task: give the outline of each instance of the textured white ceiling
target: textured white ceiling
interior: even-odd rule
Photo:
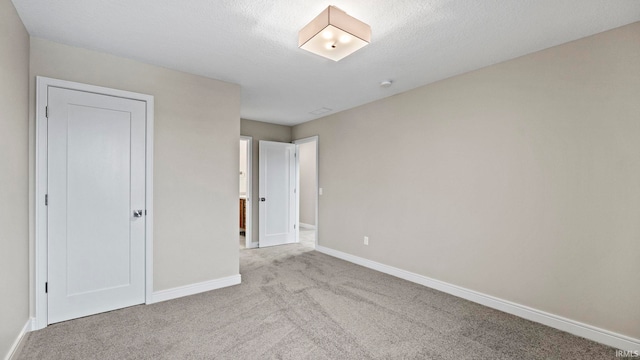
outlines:
[[[242,89],[241,114],[243,118],[290,125],[307,121],[382,98],[442,79],[640,20],[640,0],[336,0],[329,2],[317,0],[295,1],[285,0],[12,0],[31,36],[131,58],[157,65],[240,84]],[[372,43],[337,63],[297,48],[297,31],[329,5],[335,5],[372,27]],[[394,81],[391,87],[381,88],[378,83],[388,79]],[[333,110],[319,114],[321,107]]]

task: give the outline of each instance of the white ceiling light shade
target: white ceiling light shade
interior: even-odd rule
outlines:
[[[371,40],[371,29],[369,25],[357,19],[350,16],[343,11],[334,6],[329,6],[299,32],[299,47],[303,49],[332,60],[338,61],[365,46],[369,44]]]

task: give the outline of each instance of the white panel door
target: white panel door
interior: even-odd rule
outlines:
[[[48,324],[144,303],[145,297],[145,102],[67,89],[49,87],[48,96]]]
[[[296,187],[296,171],[295,162],[296,144],[263,141],[259,141],[259,246],[264,247],[297,242],[296,217],[296,199],[295,195]]]

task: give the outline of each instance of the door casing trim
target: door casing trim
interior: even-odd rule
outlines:
[[[315,150],[316,154],[315,161],[315,167],[316,172],[315,183],[315,228],[314,226],[315,238],[314,247],[318,248],[319,238],[319,167],[319,135],[308,137],[296,140],[292,142],[298,146],[302,144],[311,142],[315,142]],[[300,204],[300,191],[298,190],[296,194],[296,201],[298,212],[297,218],[298,226],[298,230],[301,226],[299,213]],[[299,165],[299,150],[296,158],[296,162],[298,189],[300,189],[299,180],[300,176],[299,171],[300,166]]]
[[[37,76],[35,124],[36,149],[35,154],[35,195],[32,205],[35,210],[35,233],[33,266],[34,276],[31,291],[33,303],[35,304],[33,330],[41,329],[47,327],[47,295],[45,291],[45,284],[47,280],[47,208],[45,204],[45,195],[47,191],[47,123],[46,112],[48,87],[56,87],[105,95],[141,101],[145,102],[146,121],[145,188],[146,215],[145,234],[145,304],[152,304],[153,284],[153,154],[154,118],[154,97],[150,95],[62,80]]]
[[[247,169],[246,178],[247,178],[246,185],[246,202],[245,247],[248,249],[258,247],[258,243],[253,241],[253,213],[252,215],[253,207],[253,178],[252,180],[253,173],[252,169],[253,163],[253,137],[241,135],[240,140],[247,141],[246,158]]]

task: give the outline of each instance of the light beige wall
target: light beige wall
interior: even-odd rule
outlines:
[[[43,76],[149,94],[155,96],[154,201],[154,291],[161,290],[239,274],[237,235],[238,183],[238,153],[240,90],[237,85],[171,70],[97,52],[63,45],[41,39],[31,38],[31,125],[34,118],[35,75]]]
[[[320,198],[320,245],[349,253],[639,339],[640,335],[640,260],[640,22],[630,25],[456,77],[294,127],[293,139],[320,135],[320,185],[325,192]],[[364,235],[370,236],[369,246],[362,245]]]
[[[28,248],[29,244],[28,209],[28,98],[29,37],[10,0],[0,0],[0,190],[0,358],[4,358],[8,353],[12,345],[29,319],[29,285]]]
[[[316,214],[316,142],[307,142],[299,145],[299,167],[300,197],[299,204],[300,210],[299,212],[300,222],[306,224],[315,226]]]
[[[240,131],[243,136],[253,136],[252,153],[252,186],[253,198],[251,199],[252,205],[252,242],[258,242],[259,230],[259,211],[258,205],[259,191],[258,173],[259,163],[259,140],[268,141],[291,142],[291,127],[243,119],[241,119],[241,127]]]

